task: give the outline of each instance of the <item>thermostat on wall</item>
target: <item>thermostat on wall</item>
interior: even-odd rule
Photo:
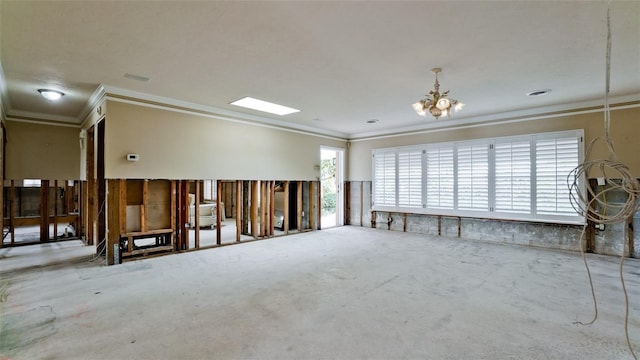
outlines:
[[[127,160],[130,161],[138,161],[140,157],[139,154],[127,154],[126,157]]]

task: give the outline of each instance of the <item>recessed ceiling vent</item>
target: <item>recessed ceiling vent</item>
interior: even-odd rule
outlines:
[[[541,89],[543,90],[538,90],[532,91],[528,93],[527,92],[527,96],[542,96],[547,94],[552,91],[550,90],[552,89]]]
[[[145,82],[149,82],[150,80],[150,78],[145,76],[127,73],[125,73],[124,76],[126,78],[138,81]]]

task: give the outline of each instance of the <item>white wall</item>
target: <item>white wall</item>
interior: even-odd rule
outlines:
[[[80,147],[78,138],[79,128],[73,127],[28,123],[8,120],[6,124],[7,143],[6,150],[6,179],[37,179],[60,180],[73,180],[79,178],[80,170]]]
[[[107,178],[213,179],[241,179],[245,180],[262,179],[316,180],[320,173],[316,168],[320,160],[320,145],[346,147],[346,142],[322,137],[269,128],[257,125],[234,122],[188,113],[108,100],[105,135],[105,173]],[[125,156],[129,153],[137,153],[141,158],[136,162],[127,162]]]
[[[349,180],[356,181],[371,181],[372,176],[371,159],[372,150],[378,148],[434,143],[528,134],[566,130],[585,129],[585,150],[593,138],[604,135],[603,114],[599,112],[577,115],[561,116],[546,119],[525,121],[515,123],[501,124],[454,130],[439,131],[369,140],[355,141],[350,144],[348,167]],[[635,177],[640,177],[640,156],[638,156],[638,148],[640,136],[640,106],[629,109],[611,111],[611,135],[619,161],[627,165]],[[608,154],[602,146],[596,146],[591,159],[608,159]]]

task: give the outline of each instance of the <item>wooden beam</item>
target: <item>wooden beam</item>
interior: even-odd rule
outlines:
[[[250,209],[251,231],[252,236],[257,239],[259,235],[258,228],[258,203],[259,201],[258,196],[259,182],[254,180],[250,182],[251,184],[251,194]]]
[[[241,238],[242,227],[243,221],[242,217],[243,211],[243,182],[240,180],[236,180],[236,193],[235,206],[236,214],[235,212],[236,222],[236,242],[240,242]]]
[[[58,230],[57,227],[58,207],[58,180],[54,180],[54,205],[53,203],[54,209],[53,220],[54,232],[53,237],[56,242],[58,238],[57,234]]]
[[[351,192],[351,182],[349,181],[345,181],[344,186],[344,197],[345,211],[345,215],[344,224],[347,225],[351,225],[351,198],[350,200]]]
[[[318,225],[316,222],[317,218],[316,214],[318,206],[317,207],[315,193],[316,183],[310,180],[308,190],[309,188],[309,229],[316,229]]]
[[[40,241],[43,242],[49,241],[49,180],[41,180],[40,196],[41,200],[40,213],[42,219],[40,229]]]
[[[120,224],[121,222],[120,217],[125,215],[120,213],[121,208],[119,205],[121,197],[121,188],[122,180],[117,180],[109,179],[107,183],[108,192],[107,197],[107,226],[108,230],[107,232],[106,255],[107,265],[114,265],[116,256],[115,251],[119,251],[120,231]]]
[[[406,232],[407,226],[407,213],[403,213],[403,232]]]
[[[285,234],[289,235],[289,192],[290,186],[289,181],[285,181],[284,184],[284,190],[283,197],[284,201],[283,208],[284,216],[283,223],[283,227]]]
[[[249,235],[250,234],[249,229],[250,220],[251,216],[250,207],[250,196],[251,192],[250,187],[250,181],[242,181],[242,224],[241,233]]]
[[[119,234],[123,234],[127,232],[126,230],[127,224],[126,220],[127,204],[127,179],[120,179],[120,188],[117,206],[120,212],[119,222],[118,227],[119,225]],[[114,207],[117,204],[113,204]]]
[[[176,208],[178,207],[177,194],[177,186],[175,180],[171,180],[170,185],[170,200],[171,204],[170,205],[171,210],[170,211],[170,221],[171,227],[175,230],[180,229],[176,225]],[[172,235],[172,242],[173,244],[177,243],[176,231],[174,231]]]
[[[316,228],[317,230],[321,230],[322,226],[321,220],[322,216],[322,204],[321,183],[320,181],[316,181],[316,190],[315,194],[316,198],[316,210],[317,224]],[[339,203],[339,199],[337,199],[337,194],[336,196],[336,212],[337,210],[337,204]],[[311,196],[314,194],[312,193],[309,195]],[[336,215],[336,222],[337,220],[337,213]]]
[[[269,223],[269,236],[273,236],[275,232],[275,224],[274,220],[275,214],[275,181],[270,181],[269,184],[269,217],[268,215]]]
[[[633,258],[634,256],[634,234],[633,219],[633,215],[627,219],[626,224],[628,231],[627,230],[628,241],[628,245],[629,257]]]
[[[585,237],[586,235],[586,245],[584,250],[588,253],[593,253],[595,250],[595,222],[591,221],[592,220],[587,220],[587,227]],[[597,179],[589,179],[588,182],[589,182],[588,186],[592,189],[597,189]],[[587,190],[587,204],[591,204],[593,199],[591,193]],[[582,244],[579,245],[582,247]]]
[[[260,184],[260,230],[259,232],[261,237],[265,237],[267,234],[266,227],[267,229],[267,206],[268,208],[267,199],[267,188],[266,181],[261,181]]]
[[[302,217],[303,207],[303,182],[301,181],[297,181],[297,228],[300,233],[302,230],[302,223],[303,215]]]
[[[194,220],[194,224],[189,224],[194,228],[195,240],[195,248],[198,249],[200,248],[200,234],[199,230],[200,230],[199,218],[200,196],[200,186],[201,180],[195,181],[194,198],[194,208],[193,212]],[[188,211],[191,211],[191,206],[192,205],[188,204]],[[189,215],[189,222],[191,219]]]
[[[179,227],[180,231],[180,237],[178,246],[178,250],[188,250],[188,230],[186,227],[188,220],[188,184],[189,184],[187,180],[180,180],[180,196],[179,201],[180,207],[180,211],[179,215],[180,221]]]
[[[146,179],[142,181],[142,203],[140,207],[140,226],[141,224],[140,230],[145,233],[148,229],[148,211],[149,189],[148,191],[149,185],[149,181],[150,180]]]
[[[92,245],[96,244],[96,253],[100,253],[100,249],[98,247],[99,241],[95,241],[96,221],[98,212],[97,195],[97,189],[95,167],[95,124],[87,131],[86,160],[87,195],[86,204],[87,202],[85,229],[86,240],[88,245]]]
[[[217,183],[216,209],[217,213],[216,220],[216,243],[217,245],[221,245],[222,241],[221,236],[221,219],[222,211],[221,207],[222,187],[222,183],[219,179],[216,183]]]
[[[15,241],[15,230],[14,232],[15,226],[14,222],[15,208],[14,210],[15,204],[15,184],[13,178],[10,182],[10,191],[9,195],[10,203],[9,210],[10,228],[10,232],[11,240],[10,238],[11,245],[14,245]]]

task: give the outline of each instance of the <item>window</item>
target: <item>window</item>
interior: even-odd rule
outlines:
[[[445,145],[443,146],[436,146],[428,147],[426,151],[426,161],[427,165],[426,178],[427,195],[426,204],[426,208],[449,209],[454,209],[454,149],[453,145]]]
[[[575,223],[583,221],[570,204],[567,176],[581,162],[583,151],[583,130],[434,144],[387,149],[377,149],[373,150],[374,210],[436,213],[446,215],[470,216],[524,220],[536,220]]]
[[[40,187],[41,185],[41,180],[39,179],[24,179],[23,182],[23,187]]]
[[[398,207],[418,208],[422,208],[422,151],[417,149],[413,150],[398,151],[398,174],[397,178],[398,186]]]
[[[382,206],[396,206],[396,151],[387,151],[385,152],[374,153],[374,175],[375,183],[374,196],[374,204]]]
[[[576,214],[569,200],[569,189],[567,185],[567,176],[578,164],[578,139],[574,137],[563,137],[565,138],[536,139],[536,187],[537,191],[536,202],[536,208],[538,213],[544,215],[557,215],[555,214],[567,215]]]
[[[457,208],[461,210],[480,210],[485,211],[489,210],[488,195],[489,184],[488,183],[488,175],[489,162],[488,152],[489,146],[485,143],[477,144],[460,144],[457,149]]]
[[[215,200],[217,196],[217,185],[216,180],[204,180],[203,183],[203,196],[204,200]]]
[[[530,141],[506,140],[495,142],[495,212],[516,213],[520,213],[525,214],[530,212],[531,206],[531,148]]]

